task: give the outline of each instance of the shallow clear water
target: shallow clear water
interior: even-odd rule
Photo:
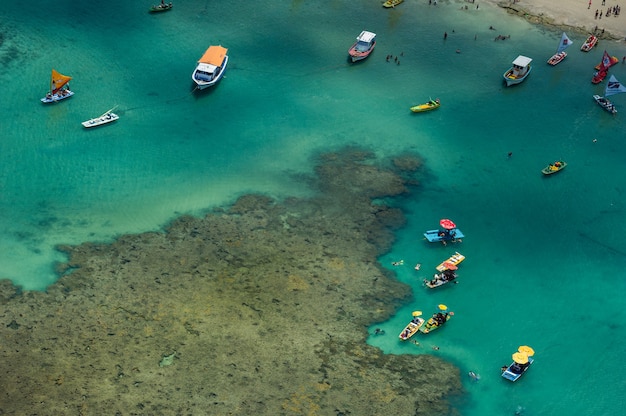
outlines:
[[[55,280],[54,263],[64,259],[54,245],[109,240],[117,235],[158,229],[180,213],[200,213],[250,191],[282,196],[307,192],[288,175],[310,171],[312,154],[350,143],[370,147],[383,156],[411,149],[425,157],[429,173],[420,189],[401,203],[410,220],[392,250],[380,260],[414,288],[414,299],[387,322],[374,324],[387,333],[369,340],[389,353],[435,354],[481,376],[479,383],[465,382],[469,394],[456,404],[462,415],[510,415],[522,405],[527,415],[617,415],[626,403],[624,378],[615,370],[625,352],[624,306],[626,253],[623,240],[626,93],[613,99],[621,113],[612,118],[590,98],[604,89],[589,82],[604,48],[617,57],[626,55],[626,45],[606,42],[588,55],[577,50],[584,39],[575,33],[566,60],[555,68],[544,63],[554,52],[561,34],[537,28],[485,4],[478,10],[461,10],[462,2],[445,2],[429,7],[426,1],[408,1],[390,11],[373,1],[219,3],[189,0],[164,14],[151,15],[135,2],[112,0],[107,10],[67,0],[55,1],[56,10],[68,9],[50,22],[47,1],[3,5],[0,79],[5,89],[0,147],[0,274],[29,289],[43,289]],[[204,94],[192,94],[191,72],[196,60],[211,43],[229,47],[230,67],[220,85]],[[419,339],[421,346],[399,342],[397,336],[416,308],[429,314],[442,302],[456,314],[444,329]],[[459,284],[429,291],[420,282],[457,249],[468,257],[459,270]],[[497,371],[523,343],[536,349],[535,364],[518,383],[505,382]],[[424,243],[421,233],[436,226],[441,217],[453,218],[467,236],[461,245],[445,247]],[[74,98],[51,106],[40,105],[52,67],[73,77]],[[378,33],[378,45],[370,59],[351,66],[346,51],[363,28]],[[501,75],[519,53],[535,58],[533,72],[522,85],[505,89]],[[116,106],[121,119],[114,124],[85,132],[79,123]],[[410,114],[408,107],[439,96],[443,107],[432,113]],[[570,165],[554,177],[543,178],[539,170],[559,157]],[[620,80],[626,80],[626,64],[610,69]],[[384,60],[389,54],[399,57],[400,65]],[[496,34],[512,35],[509,40],[493,41]],[[390,264],[404,258],[404,267]]]

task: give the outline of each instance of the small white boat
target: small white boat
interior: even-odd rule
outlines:
[[[520,83],[524,81],[532,70],[531,64],[532,60],[531,58],[525,56],[519,55],[512,63],[512,67],[507,70],[503,75],[505,81],[507,86],[515,85]]]
[[[42,103],[52,103],[63,100],[70,97],[74,95],[74,92],[70,90],[69,86],[69,82],[72,78],[72,77],[64,75],[53,69],[52,68],[52,72],[50,84],[50,89],[46,96],[40,99]]]
[[[226,69],[229,58],[227,54],[228,50],[221,46],[210,46],[199,60],[195,69],[192,75],[192,79],[196,84],[198,89],[202,90],[216,84],[223,76]]]
[[[112,112],[116,107],[114,107],[103,114],[99,117],[88,120],[81,123],[85,128],[90,128],[99,126],[111,123],[118,120],[120,117]]]
[[[555,53],[552,57],[548,59],[547,63],[554,66],[561,62],[567,55],[565,49],[570,46],[573,42],[568,37],[564,31],[559,42],[559,44]]]

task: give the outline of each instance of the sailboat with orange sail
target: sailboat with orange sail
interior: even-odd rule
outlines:
[[[63,100],[72,96],[74,92],[70,90],[69,83],[72,77],[64,75],[60,73],[54,69],[52,69],[51,79],[50,84],[50,90],[45,97],[41,98],[41,103],[52,103]]]

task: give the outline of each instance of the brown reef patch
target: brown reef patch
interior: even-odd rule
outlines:
[[[0,414],[109,415],[363,415],[367,414],[416,415],[453,414],[446,400],[461,390],[458,370],[435,357],[386,355],[366,344],[367,326],[388,318],[399,303],[411,299],[410,288],[395,279],[375,261],[394,242],[391,230],[404,224],[402,212],[372,198],[392,197],[411,191],[422,169],[421,161],[405,154],[387,164],[356,148],[320,156],[315,177],[308,182],[321,192],[308,199],[290,198],[280,202],[259,194],[242,196],[228,209],[217,209],[202,218],[182,216],[161,232],[126,235],[109,244],[87,243],[59,248],[68,253],[70,261],[59,269],[73,270],[44,292],[20,292],[5,280],[0,287],[0,356],[3,372],[0,383]]]

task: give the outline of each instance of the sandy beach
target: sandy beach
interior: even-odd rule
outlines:
[[[626,22],[622,12],[618,15],[610,14],[607,18],[607,10],[616,6],[620,6],[618,1],[612,0],[523,0],[514,1],[510,0],[505,1],[491,0],[486,1],[508,9],[512,14],[517,14],[533,23],[562,27],[565,31],[569,28],[577,29],[582,32],[591,33],[595,32],[602,39],[611,39],[624,41],[626,34]],[[596,16],[596,9],[599,14]]]

